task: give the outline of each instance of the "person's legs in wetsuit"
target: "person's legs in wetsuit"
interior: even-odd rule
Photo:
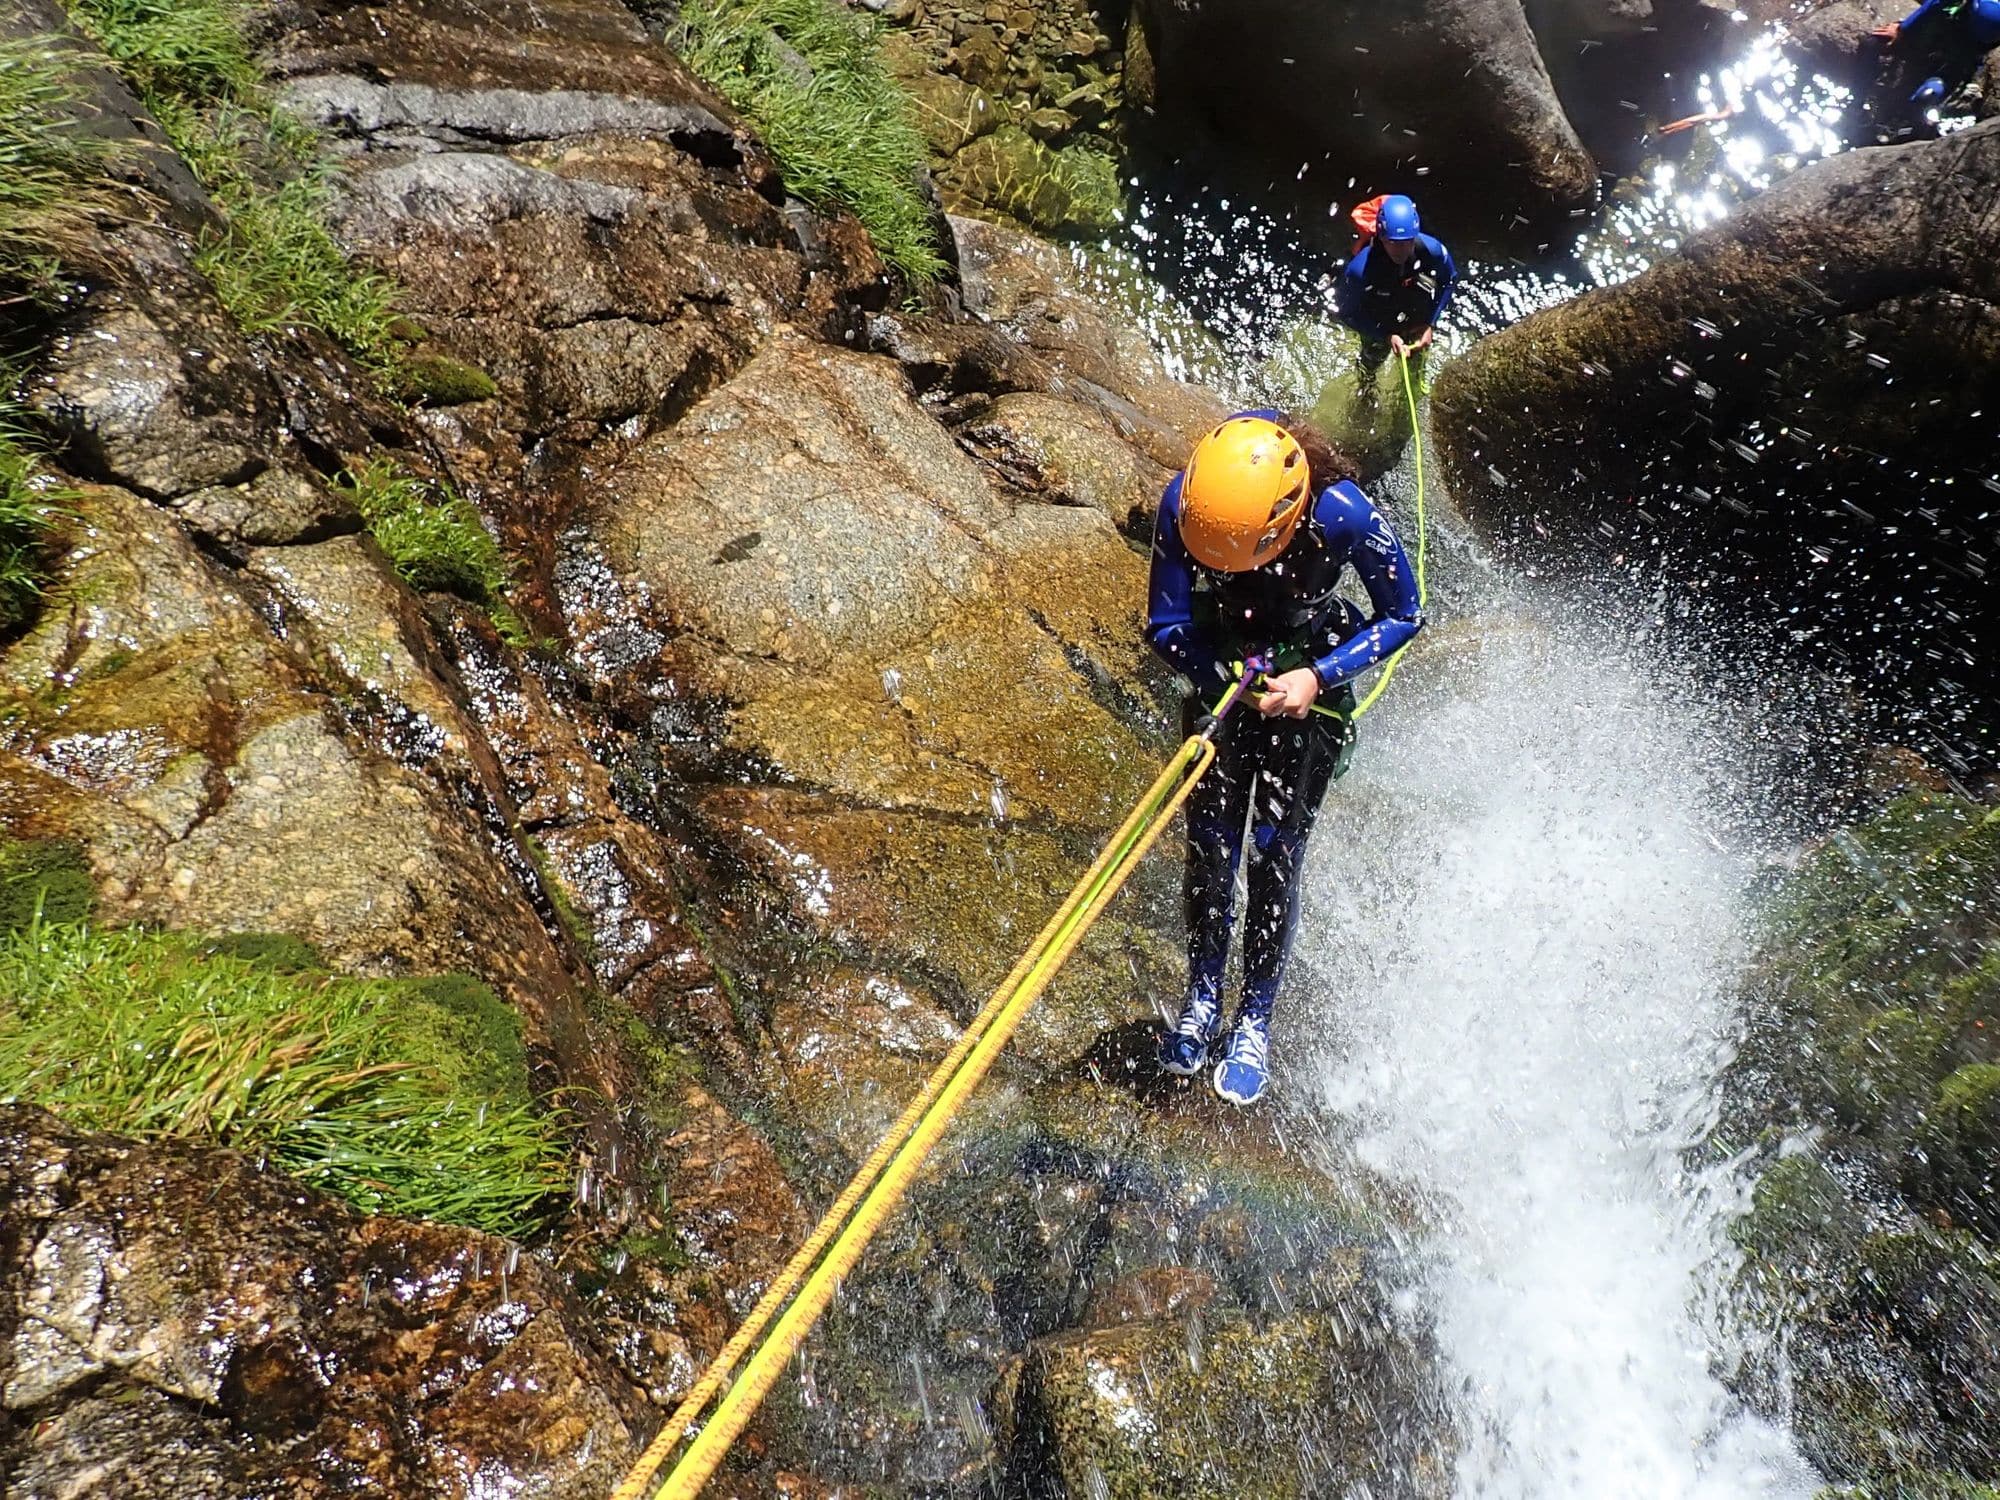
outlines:
[[[1168,1038],[1161,1057],[1168,1070],[1185,1075],[1199,1070],[1221,1025],[1221,987],[1228,954],[1236,869],[1249,825],[1248,906],[1244,916],[1245,994],[1238,1021],[1250,1020],[1260,1049],[1292,940],[1298,910],[1298,876],[1311,827],[1330,782],[1344,770],[1352,745],[1352,693],[1329,694],[1326,706],[1342,710],[1342,718],[1315,713],[1302,720],[1265,720],[1249,714],[1225,722],[1215,765],[1191,795],[1187,808],[1187,857],[1184,896],[1189,962],[1189,999],[1179,1027]],[[1247,1084],[1238,1077],[1232,1098],[1244,1103],[1262,1091],[1261,1075]],[[1186,713],[1190,733],[1195,710]]]
[[[1237,721],[1231,720],[1219,736],[1215,763],[1196,785],[1185,806],[1186,852],[1183,893],[1189,967],[1188,994],[1179,1023],[1163,1042],[1161,1060],[1166,1070],[1185,1077],[1199,1071],[1208,1062],[1208,1048],[1222,1025],[1221,989],[1229,950],[1236,871],[1257,767],[1238,749],[1229,732]],[[1183,736],[1194,734],[1201,708],[1191,696],[1183,706]]]
[[[1356,362],[1358,391],[1363,397],[1372,398],[1382,366],[1390,357],[1392,351],[1388,342],[1364,335]]]
[[[1245,987],[1241,1014],[1268,1022],[1295,934],[1300,892],[1299,876],[1308,838],[1329,785],[1344,768],[1352,738],[1351,720],[1314,714],[1303,720],[1265,720],[1250,727],[1263,731],[1258,777],[1253,794],[1244,936]]]

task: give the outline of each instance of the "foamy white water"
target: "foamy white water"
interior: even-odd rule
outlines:
[[[1734,789],[1701,767],[1702,695],[1656,688],[1599,633],[1589,644],[1497,615],[1485,629],[1459,627],[1464,643],[1410,662],[1370,722],[1354,770],[1330,795],[1315,840],[1297,983],[1281,1028],[1325,1027],[1333,1056],[1320,1080],[1326,1107],[1359,1124],[1362,1153],[1382,1171],[1420,1187],[1439,1217],[1419,1291],[1434,1318],[1447,1375],[1464,1395],[1458,1495],[1486,1500],[1805,1500],[1818,1484],[1783,1432],[1739,1410],[1714,1372],[1727,1337],[1703,1308],[1727,1268],[1727,1217],[1741,1207],[1726,1176],[1689,1177],[1679,1152],[1708,1118],[1710,1080],[1726,1054],[1748,861],[1728,847]]]

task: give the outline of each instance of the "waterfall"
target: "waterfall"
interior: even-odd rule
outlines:
[[[1446,1377],[1462,1394],[1458,1495],[1469,1500],[1805,1500],[1818,1484],[1784,1433],[1738,1408],[1722,1381],[1732,1335],[1714,1307],[1731,1265],[1726,1226],[1741,1200],[1727,1171],[1694,1172],[1683,1153],[1710,1116],[1710,1081],[1728,1051],[1753,856],[1731,839],[1744,788],[1731,784],[1727,748],[1698,688],[1646,668],[1602,620],[1564,629],[1503,598],[1440,630],[1426,659],[1410,663],[1367,727],[1352,773],[1331,792],[1315,839],[1297,969],[1276,1046],[1321,1053],[1294,1087],[1356,1131],[1364,1160],[1419,1190],[1437,1221],[1416,1253],[1418,1296],[1434,1319]]]

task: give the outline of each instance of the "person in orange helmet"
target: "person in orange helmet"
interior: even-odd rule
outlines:
[[[1307,451],[1274,410],[1253,410],[1234,415],[1206,435],[1161,498],[1152,553],[1147,638],[1152,648],[1194,685],[1183,707],[1187,734],[1246,662],[1262,670],[1254,713],[1232,713],[1217,730],[1217,759],[1187,802],[1184,898],[1189,959],[1188,993],[1178,1021],[1161,1042],[1161,1066],[1188,1077],[1213,1062],[1213,1088],[1226,1101],[1245,1106],[1262,1097],[1268,1082],[1269,1027],[1298,915],[1298,880],[1312,824],[1331,781],[1344,772],[1355,740],[1353,679],[1404,646],[1421,628],[1418,580],[1394,531],[1361,490],[1346,479],[1315,490]],[[1229,948],[1235,878],[1247,828],[1249,840],[1243,1003],[1220,1057],[1212,1057],[1223,1027],[1221,990]],[[1356,571],[1372,604],[1366,616],[1337,591],[1347,569]]]

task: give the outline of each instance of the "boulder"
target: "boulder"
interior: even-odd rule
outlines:
[[[1425,1426],[1410,1415],[1422,1400],[1419,1355],[1358,1280],[1327,1310],[1259,1321],[1190,1308],[1180,1316],[1057,1335],[1031,1345],[1014,1400],[1015,1441],[1042,1461],[1070,1494],[1133,1500],[1164,1494],[1204,1497],[1300,1497],[1361,1491],[1384,1497],[1443,1496],[1451,1491],[1445,1454],[1425,1446]]]
[[[200,1493],[214,1499],[337,1489],[409,1495],[463,1494],[482,1485],[554,1498],[598,1496],[623,1475],[656,1418],[594,1343],[578,1307],[550,1267],[506,1240],[465,1230],[362,1216],[235,1153],[170,1140],[147,1144],[75,1133],[38,1109],[0,1108],[0,1483],[21,1500],[53,1500],[89,1489],[147,1500]]]
[[[1405,8],[1350,0],[1315,5],[1293,0],[1200,0],[1190,5],[1147,0],[1138,7],[1155,73],[1158,117],[1195,124],[1245,163],[1246,186],[1271,192],[1270,182],[1292,184],[1304,168],[1321,197],[1351,179],[1362,193],[1410,185],[1418,171],[1427,197],[1459,200],[1461,223],[1476,203],[1497,228],[1516,218],[1545,223],[1595,201],[1596,167],[1563,111],[1519,0],[1449,0]]]
[[[1958,647],[1951,671],[1990,677],[1994,654],[1973,623],[1986,615],[1982,583],[1958,561],[1982,552],[1984,479],[1992,470],[1982,392],[2000,378],[2000,242],[1989,206],[2000,183],[2000,125],[1988,123],[1936,142],[1851,152],[1808,166],[1629,282],[1589,292],[1488,337],[1440,372],[1432,412],[1439,471],[1478,526],[1539,557],[1572,555],[1601,535],[1607,550],[1689,554],[1702,566],[1741,552],[1769,589],[1827,595],[1838,572],[1856,600],[1855,647],[1864,650],[1880,611],[1933,608]]]

